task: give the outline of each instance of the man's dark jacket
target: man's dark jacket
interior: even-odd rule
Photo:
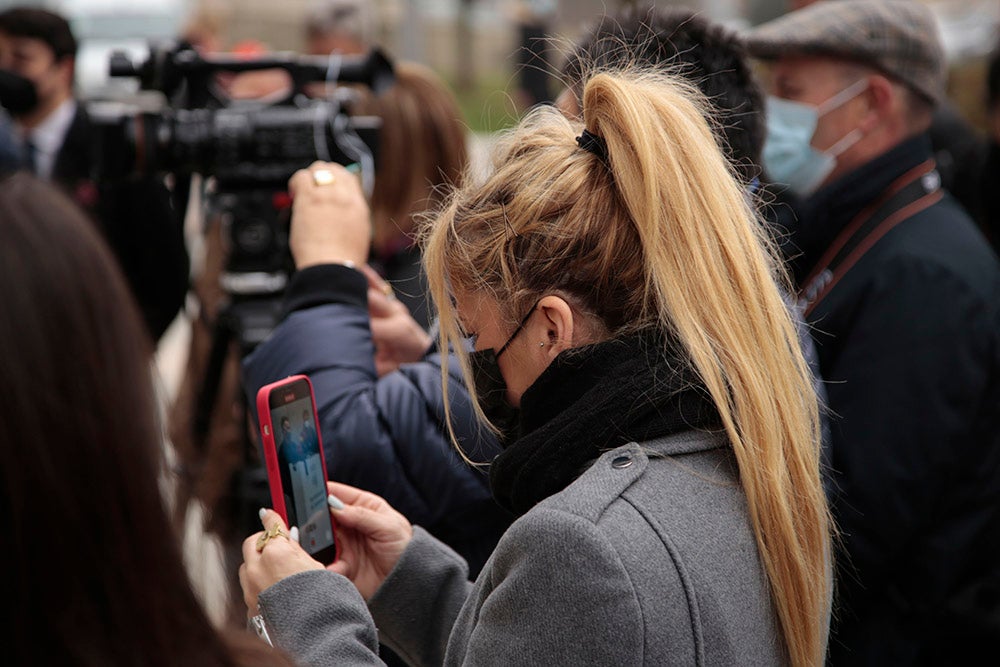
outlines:
[[[855,665],[963,664],[1000,644],[1000,343],[1000,270],[996,256],[970,219],[947,194],[944,198],[895,227],[876,243],[809,315],[832,412],[833,509],[847,554],[840,553],[837,621],[831,643],[831,663]],[[800,202],[793,243],[800,255],[791,259],[796,279],[801,282],[842,228],[898,178],[931,157],[927,138],[917,136]]]
[[[188,290],[189,260],[184,240],[182,218],[161,178],[153,176],[139,177],[132,176],[99,181],[95,169],[100,138],[83,105],[79,105],[54,162],[52,181],[60,187],[96,221],[119,262],[153,339],[158,340],[179,312]]]
[[[432,349],[424,359],[379,378],[376,373],[367,306],[367,281],[359,271],[337,265],[311,267],[295,274],[286,295],[286,316],[269,338],[244,360],[244,387],[252,406],[259,387],[296,373],[308,374],[313,384],[329,478],[374,492],[387,500],[393,507],[452,547],[469,562],[471,572],[479,571],[512,518],[493,501],[485,472],[464,462],[451,443],[447,427],[441,377],[442,356]],[[455,432],[467,457],[476,462],[489,462],[501,451],[493,434],[476,422],[457,361],[448,355],[450,409]]]

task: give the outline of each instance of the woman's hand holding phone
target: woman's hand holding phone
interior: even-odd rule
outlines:
[[[343,575],[352,581],[366,601],[374,594],[396,564],[412,538],[413,532],[410,522],[379,496],[350,486],[334,482],[328,482],[327,487],[329,492],[339,503],[331,501],[331,506],[337,525],[337,539],[340,545],[339,559],[327,568]]]
[[[379,496],[344,484],[329,482],[326,487],[333,498],[329,503],[337,523],[337,539],[340,545],[339,559],[325,568],[349,578],[366,600],[372,596],[396,564],[412,538],[412,527],[408,520]],[[296,542],[288,538],[289,531],[281,517],[271,509],[261,512],[264,530],[249,537],[243,543],[244,562],[239,568],[239,578],[250,617],[258,613],[257,599],[260,593],[284,578],[306,571],[324,569],[324,565],[315,560]],[[259,552],[258,544],[268,532],[277,533],[276,537],[268,538]]]
[[[261,520],[265,530],[248,537],[244,542],[242,548],[244,561],[239,570],[239,579],[250,617],[257,614],[257,598],[261,592],[282,579],[292,575],[310,570],[321,570],[325,567],[310,556],[298,543],[289,537],[289,530],[280,516],[272,510],[262,510]],[[258,552],[258,543],[265,534],[277,532],[277,536],[266,540],[262,548]]]

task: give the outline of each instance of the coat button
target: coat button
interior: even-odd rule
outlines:
[[[631,466],[633,462],[633,458],[629,455],[621,455],[614,458],[611,463],[612,467],[620,469],[625,468]]]

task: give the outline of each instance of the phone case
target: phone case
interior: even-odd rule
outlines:
[[[275,427],[272,422],[270,400],[273,393],[303,380],[308,388],[312,418],[318,445],[322,476],[324,483],[328,478],[321,432],[316,408],[315,397],[311,382],[307,375],[294,375],[264,386],[259,389],[256,398],[257,410],[266,468],[273,509],[280,515],[288,526],[289,521],[281,475],[275,438]],[[340,546],[336,536],[336,524],[331,514],[330,519],[334,535],[335,560],[340,558]]]

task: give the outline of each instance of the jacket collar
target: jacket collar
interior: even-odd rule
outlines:
[[[688,454],[720,448],[728,448],[730,443],[726,433],[720,426],[718,430],[689,430],[665,436],[641,443],[640,448],[649,456],[658,456],[662,457]]]
[[[931,144],[927,134],[920,134],[904,141],[876,158],[820,189],[810,197],[799,201],[793,206],[796,220],[792,228],[790,265],[797,285],[804,279],[839,232],[866,206],[902,175],[931,157]]]

